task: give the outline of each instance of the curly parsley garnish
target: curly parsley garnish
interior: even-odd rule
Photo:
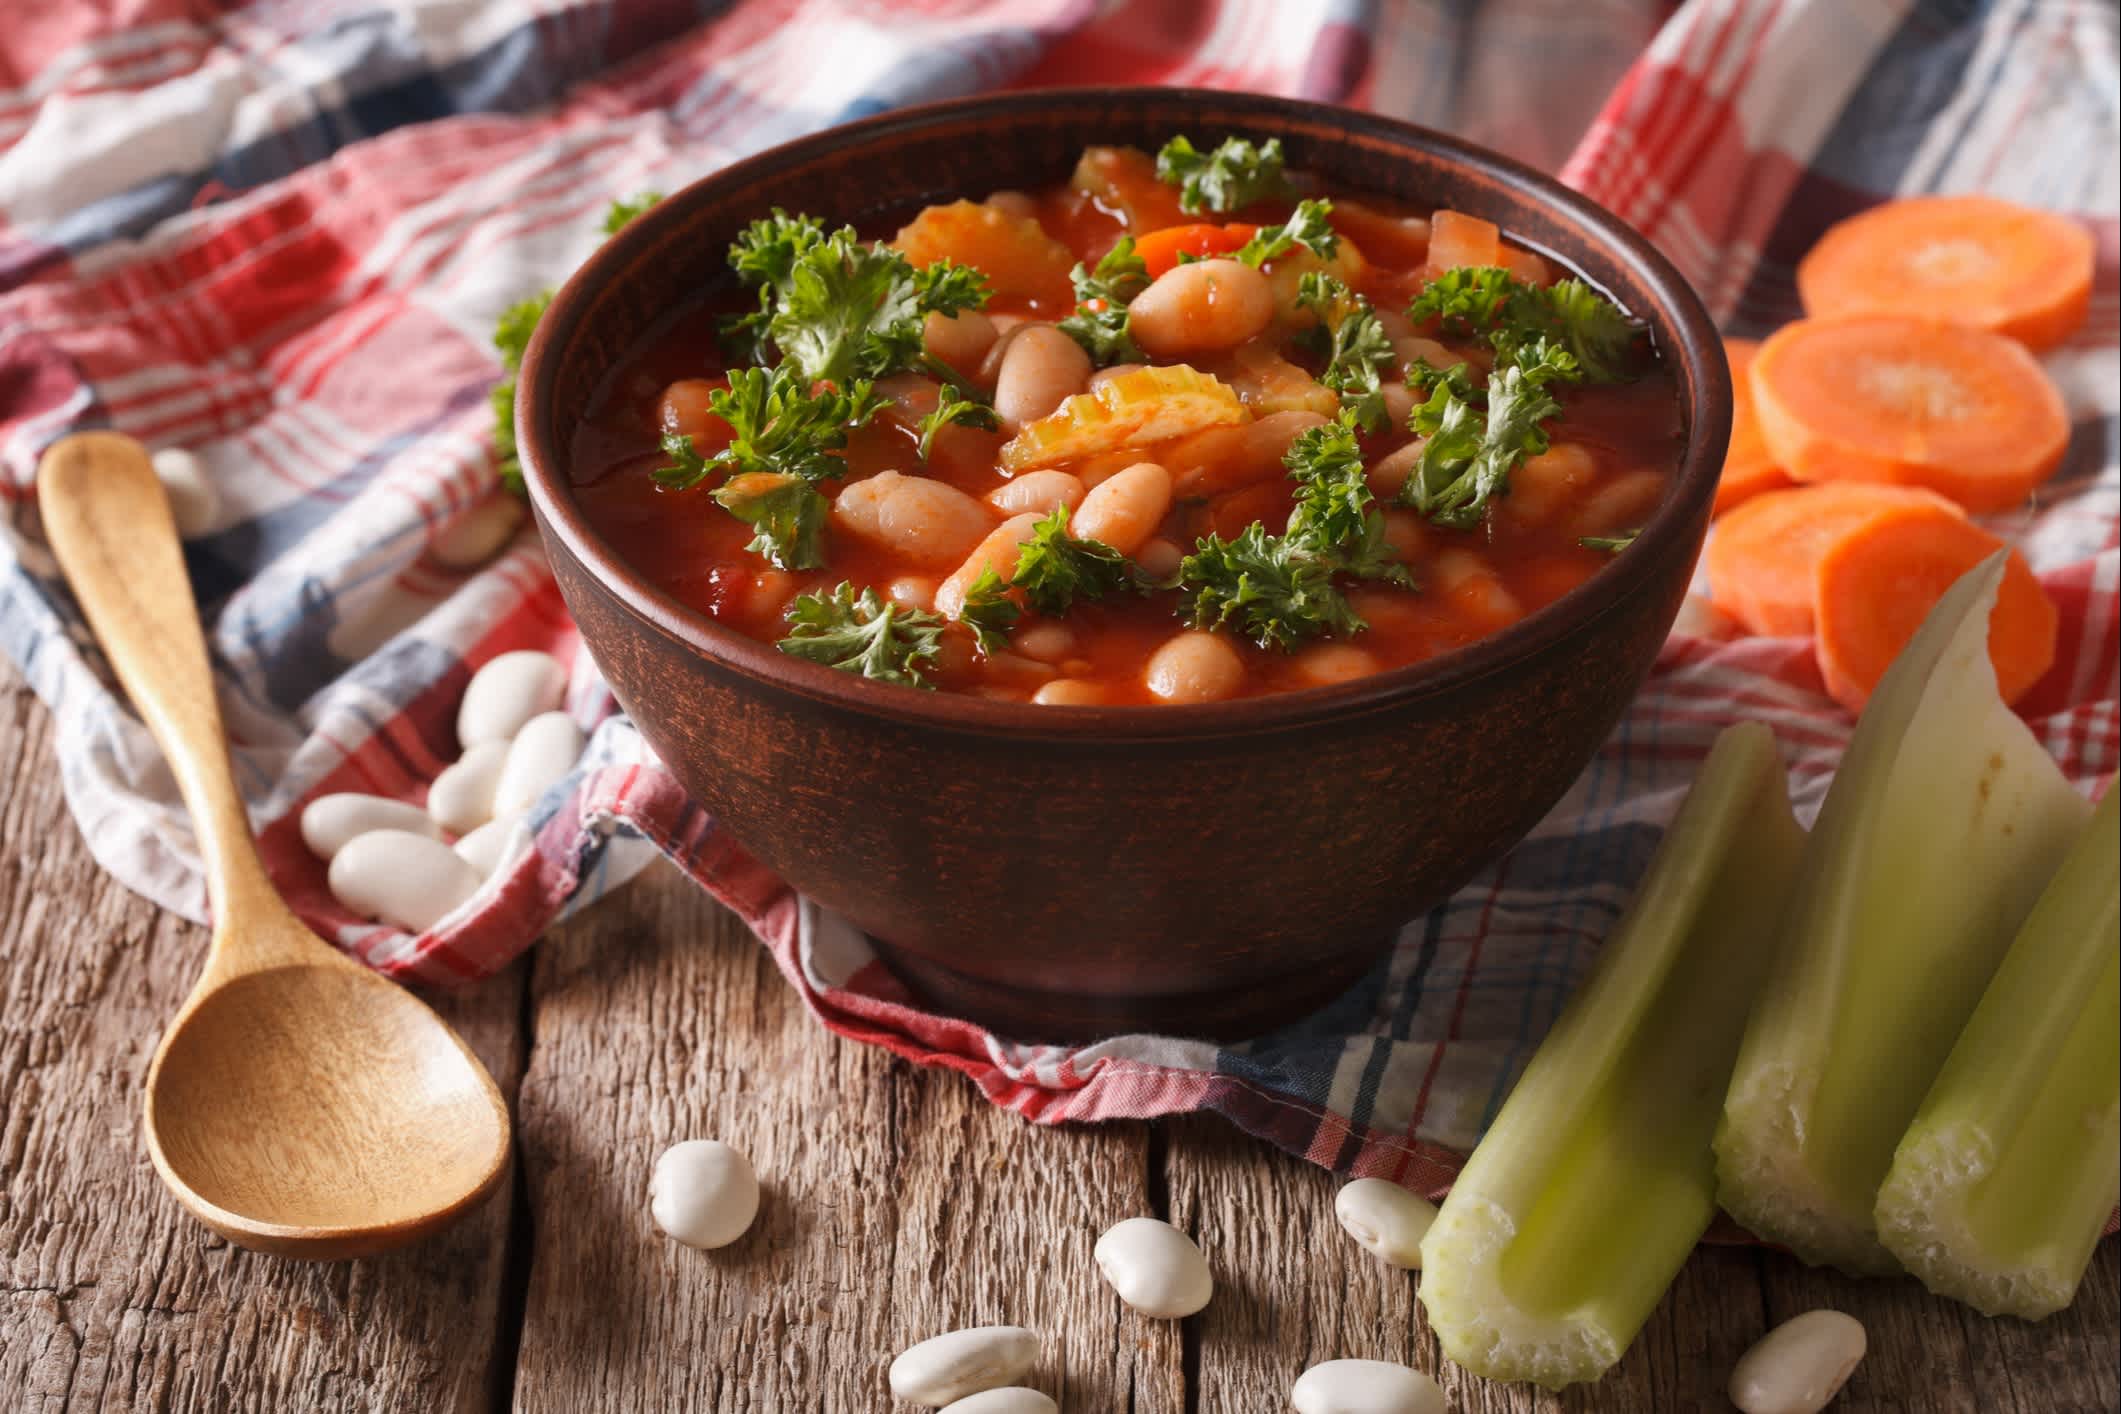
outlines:
[[[823,529],[830,505],[812,483],[798,475],[754,472],[735,475],[712,493],[713,499],[733,516],[754,527],[756,534],[746,547],[782,569],[795,570],[823,567]]]
[[[1412,429],[1425,439],[1418,466],[1401,487],[1398,500],[1445,527],[1466,529],[1478,524],[1492,498],[1506,489],[1509,474],[1528,456],[1546,452],[1549,440],[1542,423],[1561,409],[1545,389],[1554,378],[1538,376],[1515,362],[1497,368],[1477,398],[1469,396],[1463,365],[1436,376],[1428,400],[1413,410]]]
[[[1022,607],[1008,594],[1008,587],[991,567],[984,570],[967,590],[957,618],[973,632],[978,646],[983,653],[995,652],[1006,646],[1010,632],[1023,613]]]
[[[828,594],[813,592],[798,596],[785,612],[790,632],[776,644],[781,652],[877,680],[924,688],[931,687],[917,665],[932,660],[938,652],[943,624],[936,614],[907,608],[880,596],[872,587],[857,592],[844,580]]]
[[[1578,543],[1584,548],[1601,551],[1617,555],[1632,545],[1641,532],[1639,528],[1611,536],[1588,536],[1580,537]]]
[[[1572,278],[1544,287],[1521,281],[1501,267],[1465,267],[1445,272],[1425,288],[1409,307],[1408,317],[1416,323],[1434,319],[1446,335],[1487,338],[1504,358],[1514,358],[1519,350],[1546,342],[1566,351],[1580,379],[1599,384],[1622,382],[1633,376],[1637,347],[1643,327],[1581,280]]]
[[[1278,138],[1258,145],[1231,136],[1209,153],[1202,153],[1184,136],[1176,136],[1164,145],[1156,159],[1156,176],[1164,182],[1180,186],[1180,207],[1187,213],[1232,211],[1262,200],[1286,197],[1292,189],[1284,173],[1284,155]]]
[[[918,425],[918,455],[925,462],[930,458],[935,437],[944,425],[958,425],[980,430],[994,431],[1000,427],[998,414],[993,406],[975,393],[957,384],[946,384],[940,392],[937,407],[922,417]]]
[[[1032,536],[1019,547],[1017,563],[1009,583],[1022,590],[1032,609],[1049,616],[1061,616],[1077,599],[1101,597],[1136,582],[1135,569],[1123,554],[1103,542],[1077,538],[1067,533],[1071,514],[1067,506],[1059,506],[1037,523]]]
[[[1148,287],[1151,278],[1131,236],[1122,236],[1090,271],[1080,262],[1070,271],[1077,302],[1076,311],[1057,326],[1077,342],[1098,366],[1141,361],[1142,355],[1131,337],[1129,307],[1132,300]]]
[[[1300,245],[1325,261],[1332,259],[1337,251],[1339,237],[1327,220],[1333,205],[1323,198],[1301,201],[1285,223],[1260,228],[1233,257],[1255,267],[1280,258]]]
[[[1377,433],[1389,421],[1382,393],[1381,374],[1395,361],[1395,352],[1382,323],[1365,297],[1352,293],[1344,282],[1321,271],[1306,271],[1299,282],[1297,305],[1314,313],[1320,321],[1313,332],[1313,346],[1327,361],[1318,381],[1341,396],[1343,407],[1352,411],[1364,432]]]

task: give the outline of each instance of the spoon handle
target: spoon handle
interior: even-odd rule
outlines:
[[[49,448],[38,465],[38,499],[47,538],[109,662],[167,758],[199,839],[219,952],[232,916],[261,901],[276,899],[253,843],[248,815],[235,786],[199,618],[167,497],[142,445],[128,437],[107,431],[69,435]]]

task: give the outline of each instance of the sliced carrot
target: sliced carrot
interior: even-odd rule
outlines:
[[[2037,350],[2056,345],[2082,324],[2087,311],[2095,265],[2093,240],[2085,229],[2060,215],[1985,196],[1918,197],[1885,203],[1831,227],[1799,265],[1796,279],[1808,315],[1893,314],[1940,319],[2010,336]]]
[[[1801,481],[1851,480],[1927,487],[1978,513],[2006,510],[2020,503],[2054,471],[2066,448],[2070,427],[2060,394],[2023,346],[1999,335],[1939,322],[1892,316],[1848,316],[1797,321],[1764,342],[1751,365],[1750,380],[1761,433],[1776,463]]]
[[[1786,488],[1793,484],[1792,478],[1774,463],[1760,431],[1750,381],[1750,369],[1760,346],[1756,340],[1725,339],[1725,346],[1731,371],[1733,391],[1733,412],[1730,438],[1712,512],[1718,516],[1761,492]]]
[[[1181,254],[1196,257],[1224,255],[1240,250],[1258,230],[1256,226],[1243,223],[1190,223],[1152,231],[1138,238],[1136,248],[1150,277],[1157,277],[1178,265]]]
[[[1971,522],[1935,507],[1909,506],[1871,518],[1838,537],[1819,560],[1814,581],[1817,656],[1828,692],[1852,712],[1860,712],[1886,671],[1951,584],[2005,543]],[[2012,549],[1990,626],[1988,646],[2002,698],[2014,703],[2045,674],[2055,658],[2057,610],[2019,552]]]
[[[1956,517],[1962,514],[1953,503],[1923,490],[1849,482],[1768,492],[1749,500],[1717,520],[1702,558],[1713,602],[1752,633],[1770,636],[1802,636],[1813,631],[1813,583],[1820,556],[1843,535],[1873,518],[1911,508],[1937,509]]]
[[[1048,234],[1036,220],[982,204],[963,200],[927,207],[897,233],[893,243],[913,264],[925,266],[946,258],[975,268],[990,279],[995,300],[1005,303],[1028,302],[1046,310],[1072,308],[1073,294],[1069,273],[1076,259],[1070,250]]]
[[[1432,216],[1430,240],[1427,257],[1427,270],[1433,276],[1452,269],[1470,266],[1496,266],[1503,262],[1499,228],[1493,223],[1449,210],[1439,210]]]

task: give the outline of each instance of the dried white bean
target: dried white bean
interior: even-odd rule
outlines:
[[[1171,541],[1158,537],[1144,542],[1136,551],[1134,557],[1138,566],[1147,574],[1160,579],[1169,577],[1177,572],[1184,558],[1184,551]]]
[[[460,747],[467,749],[487,741],[508,741],[530,719],[559,706],[566,686],[566,669],[551,655],[530,649],[499,654],[476,671],[468,684],[459,709],[457,725]]]
[[[760,1201],[759,1183],[748,1160],[739,1152],[718,1140],[687,1140],[666,1149],[654,1164],[649,1187],[652,1217],[658,1228],[676,1241],[695,1248],[710,1249],[728,1245],[744,1235],[756,1216]]]
[[[1393,1267],[1418,1270],[1422,1267],[1420,1243],[1439,1212],[1434,1204],[1390,1181],[1365,1177],[1344,1185],[1335,1197],[1335,1211],[1341,1225],[1355,1241]]]
[[[400,830],[423,834],[440,841],[443,831],[427,812],[409,804],[384,797],[358,793],[336,793],[319,797],[304,808],[299,827],[306,847],[321,860],[329,861],[350,841],[359,835],[379,830]]]
[[[1104,690],[1093,683],[1073,678],[1058,678],[1040,686],[1030,700],[1041,705],[1095,706],[1103,704],[1107,698]]]
[[[1275,315],[1273,287],[1260,271],[1233,259],[1209,259],[1177,266],[1157,278],[1129,304],[1130,328],[1137,343],[1148,355],[1165,358],[1232,348],[1262,333]]]
[[[889,1368],[889,1386],[895,1398],[938,1409],[964,1397],[1012,1385],[1031,1369],[1038,1356],[1039,1340],[1035,1333],[1019,1326],[995,1325],[958,1330],[923,1341],[900,1354]]]
[[[1446,1404],[1442,1388],[1430,1376],[1400,1364],[1376,1360],[1344,1359],[1320,1363],[1305,1371],[1290,1391],[1296,1414],[1445,1414]]]
[[[1235,694],[1244,681],[1245,666],[1237,650],[1222,636],[1203,630],[1184,630],[1157,648],[1145,664],[1144,681],[1152,695],[1169,704],[1220,701]]]
[[[1038,622],[1017,631],[1010,641],[1015,653],[1042,663],[1057,663],[1074,654],[1077,646],[1076,634],[1064,624],[1056,622]]]
[[[1152,535],[1170,507],[1172,498],[1172,478],[1162,465],[1144,461],[1124,468],[1089,491],[1071,517],[1070,533],[1079,538],[1099,541],[1130,557]]]
[[[1867,1335],[1861,1322],[1844,1313],[1825,1309],[1806,1312],[1774,1328],[1747,1350],[1734,1367],[1728,1388],[1729,1398],[1745,1414],[1815,1414],[1834,1398],[1867,1352]]]
[[[219,497],[198,458],[188,451],[177,448],[164,448],[151,454],[151,464],[169,499],[174,521],[180,538],[189,539],[202,535],[211,529],[219,509]]]
[[[1083,483],[1074,475],[1059,470],[1044,469],[1028,472],[1013,478],[986,496],[987,503],[1006,515],[1025,513],[1048,514],[1059,505],[1072,509],[1081,504],[1085,494]]]
[[[1058,1414],[1058,1405],[1048,1395],[1019,1385],[980,1392],[949,1404],[942,1410],[942,1414]]]
[[[968,377],[975,376],[982,362],[998,337],[998,331],[992,320],[981,311],[967,309],[951,317],[933,312],[927,315],[923,324],[923,341],[927,351],[959,373]]]
[[[546,790],[566,776],[581,753],[584,739],[582,731],[565,712],[545,712],[525,723],[511,743],[497,782],[492,803],[492,813],[501,814],[529,810]]]
[[[433,559],[450,568],[471,569],[485,564],[513,540],[525,517],[524,503],[512,494],[496,491],[450,522],[429,545]]]
[[[475,830],[492,818],[495,792],[510,747],[503,741],[488,741],[467,749],[458,760],[438,774],[429,789],[427,807],[429,815],[445,829],[459,835]]]
[[[841,527],[884,544],[903,557],[926,567],[941,568],[956,564],[994,526],[994,513],[981,501],[940,480],[888,471],[846,486],[833,506],[834,521]]]
[[[1010,342],[998,369],[994,405],[1005,429],[1013,431],[1054,411],[1067,397],[1084,392],[1093,367],[1088,356],[1073,339],[1048,324],[1024,327]]]
[[[1019,547],[1033,535],[1040,517],[1029,512],[1011,517],[988,533],[957,568],[938,587],[935,597],[936,610],[954,619],[963,607],[965,595],[986,569],[992,569],[1004,582],[1014,574]]]
[[[1105,1231],[1094,1246],[1093,1256],[1102,1274],[1126,1304],[1150,1317],[1182,1318],[1200,1311],[1213,1295],[1213,1278],[1203,1253],[1191,1239],[1168,1223],[1153,1218],[1139,1217],[1124,1220]]]
[[[416,933],[426,931],[476,893],[483,880],[481,873],[447,846],[429,835],[385,828],[356,836],[333,856],[327,877],[331,893],[349,910]]]
[[[492,819],[463,836],[452,847],[458,855],[479,870],[482,876],[491,876],[508,857],[515,827],[523,818],[520,813],[512,813]]]

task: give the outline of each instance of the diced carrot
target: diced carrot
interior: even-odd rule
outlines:
[[[1770,636],[1800,636],[1813,632],[1813,583],[1820,556],[1843,535],[1873,518],[1913,507],[1926,507],[1957,516],[1962,514],[1952,502],[1920,489],[1847,482],[1767,492],[1740,505],[1716,521],[1702,559],[1713,602],[1752,633]]]
[[[1501,263],[1502,253],[1499,228],[1493,223],[1449,210],[1439,210],[1432,216],[1430,241],[1427,257],[1427,269],[1432,276],[1457,268],[1471,266],[1495,266]]]
[[[2038,351],[2059,343],[2084,322],[2096,263],[2093,239],[2081,226],[2059,215],[1984,196],[1916,197],[1883,204],[1831,227],[1799,265],[1796,279],[1808,315],[1894,314],[1944,320],[2007,335]]]
[[[1206,506],[1212,530],[1228,539],[1241,534],[1255,520],[1263,522],[1269,534],[1282,534],[1293,506],[1293,489],[1287,482],[1271,481],[1257,484],[1213,498]]]
[[[1242,223],[1190,223],[1152,231],[1138,238],[1136,248],[1150,277],[1157,277],[1178,265],[1181,254],[1199,257],[1226,255],[1243,247],[1257,231],[1258,227]]]
[[[1417,269],[1425,262],[1430,238],[1430,221],[1419,217],[1395,217],[1357,201],[1336,197],[1328,220],[1337,233],[1357,241],[1372,260],[1384,266],[1396,269]]]
[[[1760,346],[1756,340],[1725,339],[1725,346],[1730,366],[1733,389],[1733,412],[1730,438],[1712,512],[1718,516],[1761,492],[1785,488],[1793,484],[1790,476],[1774,464],[1759,427],[1750,380],[1750,369]]]
[[[1505,246],[1500,249],[1500,264],[1520,281],[1530,284],[1543,286],[1553,282],[1553,273],[1547,261],[1536,253],[1518,248]]]
[[[1184,223],[1191,219],[1179,204],[1179,188],[1156,177],[1154,157],[1134,147],[1086,147],[1069,181],[1072,188],[1090,197],[1098,206],[1120,217],[1130,231],[1137,234]]]
[[[994,298],[1002,304],[1029,303],[1042,309],[1058,311],[1073,308],[1073,290],[1069,275],[1076,258],[1067,247],[1049,235],[1036,220],[988,205],[962,200],[924,208],[909,225],[899,231],[893,243],[913,264],[925,266],[946,257],[977,269],[992,282]]]
[[[1889,666],[1914,635],[1937,601],[1963,574],[2004,545],[2000,539],[1965,519],[1933,506],[1909,506],[1874,517],[1844,532],[1821,556],[1814,579],[1817,658],[1829,693],[1852,712],[1860,712]],[[2014,703],[2046,673],[2055,658],[2058,611],[2019,552],[2013,548],[1991,620],[1988,645],[2002,699]]]
[[[2054,471],[2066,448],[2070,428],[2060,394],[2023,346],[2002,336],[1951,324],[1893,316],[1848,316],[1797,321],[1765,341],[1752,363],[1750,379],[1760,430],[1774,461],[1799,481],[1849,480],[1928,487],[1979,513],[2006,510],[2020,503]]]

